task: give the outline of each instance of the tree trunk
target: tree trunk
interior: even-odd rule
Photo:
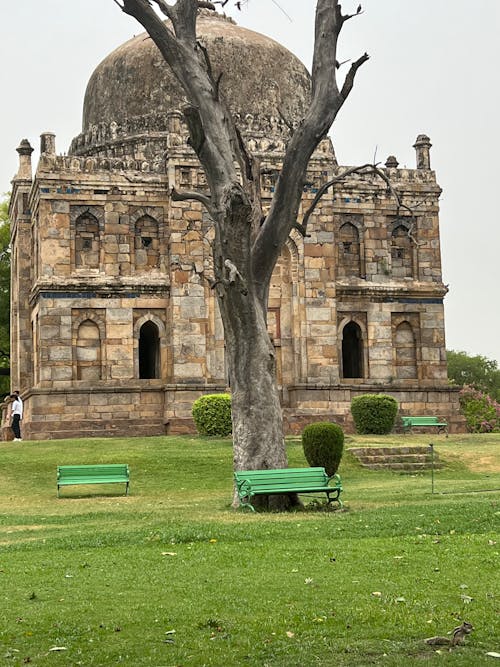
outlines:
[[[223,308],[225,312],[223,316],[226,345],[226,354],[229,368],[232,405],[234,470],[287,468],[288,464],[283,433],[282,414],[276,377],[276,361],[274,348],[270,340],[260,304],[247,294],[248,299],[255,302],[249,304],[244,317],[235,317],[235,311],[224,304]],[[262,496],[255,499],[254,505],[263,509],[283,510],[299,503],[295,496]]]
[[[216,237],[214,245],[214,266],[217,279],[216,291],[224,329],[232,404],[234,463],[234,470],[286,468],[288,464],[283,433],[282,413],[276,375],[276,356],[267,328],[267,297],[262,297],[261,283],[253,274],[251,258],[252,226],[254,215],[251,193],[246,193],[239,184],[234,184],[229,195],[220,199],[220,210],[224,210],[224,214],[216,223]],[[262,508],[275,509],[286,509],[298,503],[296,496],[259,497],[255,505]],[[217,230],[224,230],[224,235],[218,234]]]

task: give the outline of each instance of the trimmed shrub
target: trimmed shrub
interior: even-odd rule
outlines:
[[[487,394],[471,386],[465,385],[460,392],[459,398],[462,411],[467,423],[467,427],[470,432],[477,433],[497,432],[500,431],[500,404]]]
[[[232,433],[231,406],[231,398],[229,394],[208,394],[199,398],[193,403],[192,410],[192,414],[195,424],[197,430],[200,435],[217,436],[226,436]]]
[[[328,475],[331,476],[337,472],[343,454],[344,434],[341,428],[337,424],[329,422],[317,422],[306,426],[302,434],[302,442],[304,454],[307,461],[311,467],[324,467]]]
[[[360,434],[387,434],[393,429],[398,409],[398,402],[391,396],[383,394],[367,394],[353,398],[351,405],[351,412],[355,423],[356,431]]]

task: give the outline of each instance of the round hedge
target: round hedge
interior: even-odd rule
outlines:
[[[344,441],[344,434],[341,428],[337,424],[329,422],[319,422],[310,424],[304,428],[302,435],[302,444],[305,457],[311,467],[324,467],[328,475],[331,476],[337,472],[342,457]]]
[[[356,431],[360,434],[387,434],[393,429],[398,409],[398,402],[391,396],[383,394],[367,394],[353,398],[351,405],[351,412],[355,423]]]
[[[232,433],[231,406],[231,398],[229,394],[208,394],[199,398],[193,403],[192,410],[192,414],[195,424],[197,430],[200,435],[217,436],[226,436]]]

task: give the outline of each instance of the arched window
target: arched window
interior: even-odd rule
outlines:
[[[342,362],[343,378],[364,378],[363,365],[363,344],[361,328],[356,322],[352,321],[346,324],[343,330],[342,337]]]
[[[146,270],[159,266],[159,257],[160,253],[158,225],[157,221],[149,215],[144,215],[135,222],[135,268],[141,270]]]
[[[352,223],[345,223],[339,228],[338,243],[338,258],[337,277],[361,276],[361,270],[360,242],[358,229]]]
[[[414,333],[411,325],[407,321],[403,321],[396,328],[394,336],[395,355],[396,373],[396,377],[400,379],[411,379],[417,378],[417,367],[416,344]]]
[[[97,218],[90,213],[86,212],[77,218],[75,224],[75,266],[81,268],[99,268],[99,255],[100,249],[99,226]]]
[[[77,334],[76,349],[76,357],[77,379],[80,380],[91,381],[100,380],[102,376],[101,347],[100,333],[97,324],[91,320],[87,319],[80,324]]]
[[[160,377],[160,348],[159,331],[157,325],[151,321],[147,321],[141,326],[139,336],[139,379],[154,379]]]
[[[412,277],[414,269],[413,264],[413,246],[406,227],[403,225],[399,225],[393,231],[391,239],[391,260],[392,276],[397,278]]]

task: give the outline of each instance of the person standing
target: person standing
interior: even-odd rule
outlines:
[[[14,399],[11,408],[12,428],[14,435],[14,441],[22,441],[20,424],[23,416],[23,405],[22,401],[17,393],[11,394],[11,398]]]

